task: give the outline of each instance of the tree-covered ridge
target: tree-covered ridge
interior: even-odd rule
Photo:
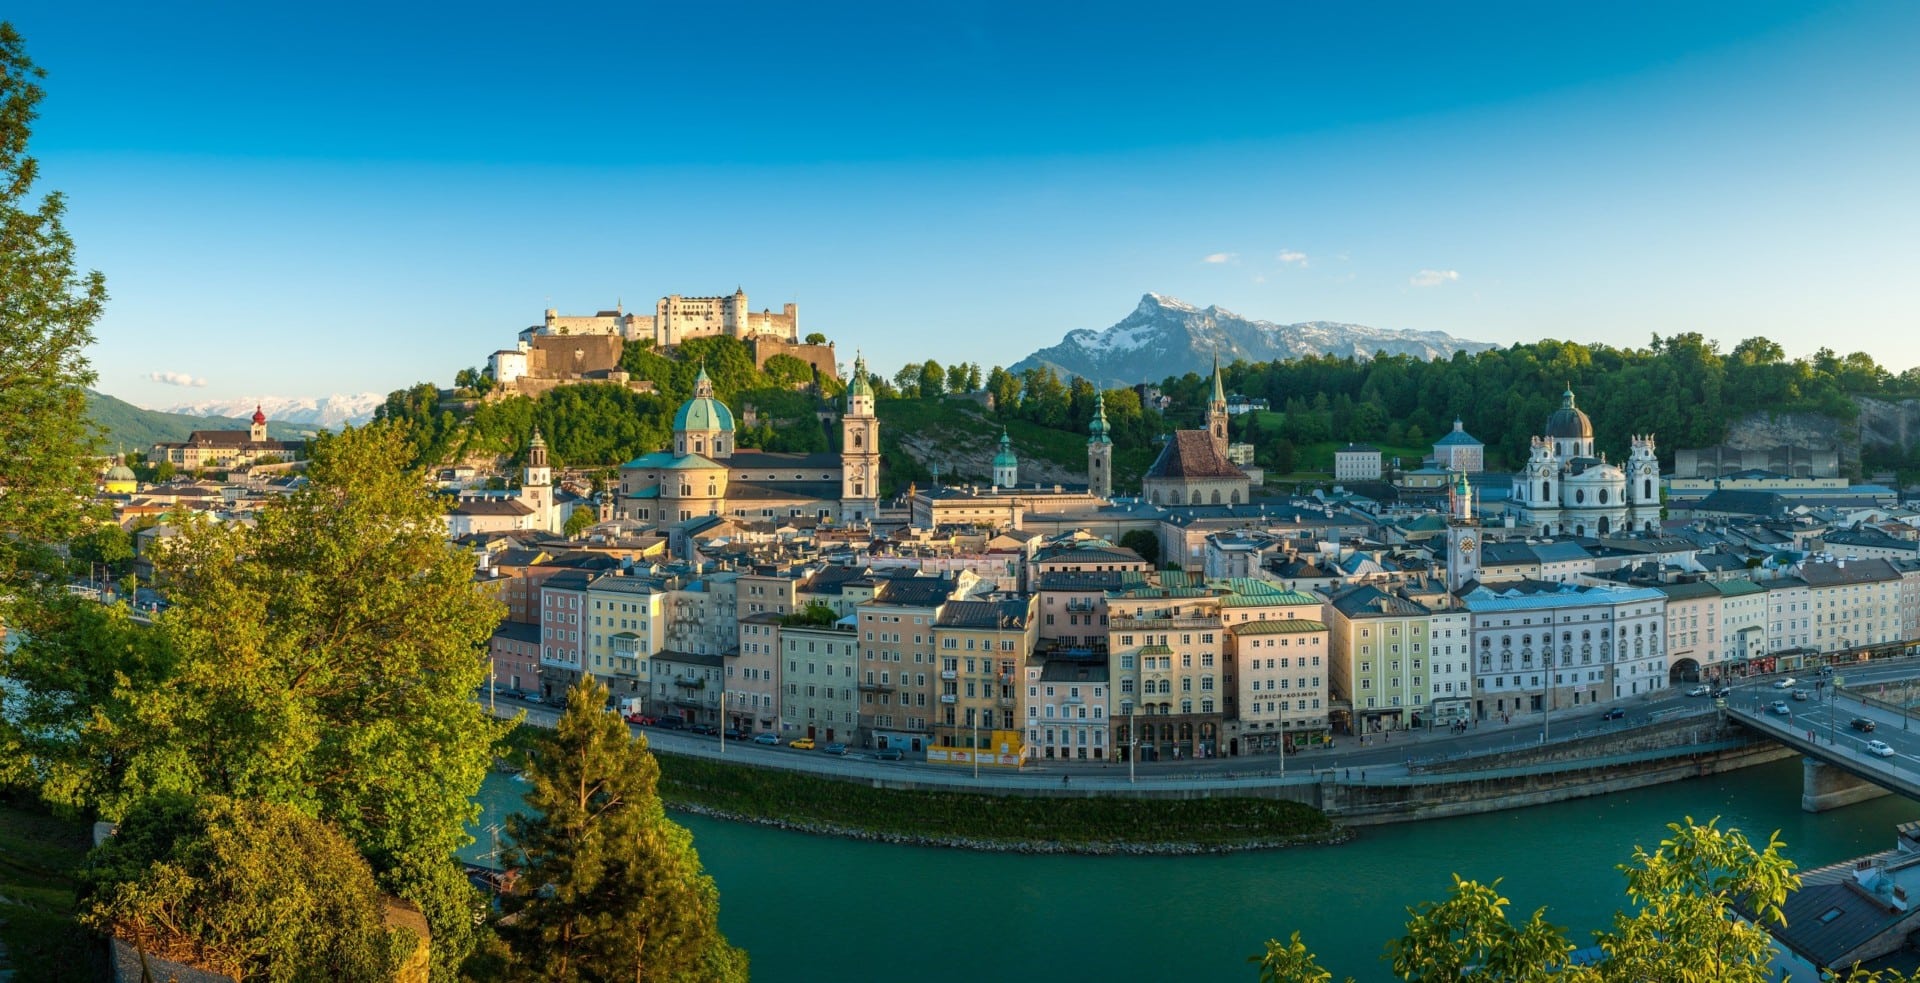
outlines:
[[[390,394],[375,418],[409,423],[417,462],[427,465],[487,456],[519,460],[536,426],[543,433],[554,463],[563,467],[609,467],[669,445],[674,411],[692,394],[694,379],[704,367],[718,396],[741,416],[752,406],[759,421],[749,427],[743,418],[735,438],[739,447],[811,453],[830,449],[829,435],[814,414],[844,389],[835,379],[815,379],[811,366],[790,356],[774,356],[757,369],[748,345],[729,336],[689,340],[668,354],[654,351],[648,342],[628,342],[621,363],[632,379],[653,382],[656,391],[645,394],[616,383],[583,383],[558,386],[534,398],[518,394],[484,399],[494,387],[480,370],[462,369],[456,376],[456,387],[445,399],[439,386],[426,382]]]
[[[1222,367],[1228,391],[1268,399],[1273,410],[1285,412],[1284,422],[1255,421],[1268,440],[1283,439],[1299,447],[1328,440],[1420,445],[1448,432],[1455,417],[1499,459],[1511,463],[1524,457],[1528,444],[1569,386],[1594,423],[1598,445],[1624,454],[1631,434],[1655,434],[1664,455],[1676,448],[1713,446],[1725,439],[1729,422],[1752,412],[1816,411],[1844,421],[1856,418],[1852,395],[1898,398],[1920,395],[1920,367],[1895,375],[1863,351],[1841,356],[1825,348],[1806,358],[1788,359],[1780,346],[1764,338],[1749,338],[1726,352],[1696,332],[1655,338],[1646,347],[1627,349],[1550,340],[1428,362],[1406,356],[1378,356],[1370,360],[1316,356],[1280,362],[1236,363]],[[1177,417],[1189,422],[1205,409],[1212,379],[1191,373],[1162,382]]]

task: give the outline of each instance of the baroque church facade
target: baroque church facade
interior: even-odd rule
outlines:
[[[1563,394],[1561,406],[1546,419],[1543,435],[1532,437],[1527,464],[1514,475],[1507,510],[1517,528],[1542,535],[1605,536],[1656,530],[1660,516],[1660,470],[1653,435],[1632,436],[1629,456],[1623,465],[1609,462],[1603,452],[1596,457],[1591,419],[1577,407],[1570,386]]]
[[[801,454],[735,449],[735,419],[729,407],[715,396],[714,387],[703,367],[696,378],[693,395],[674,414],[672,446],[626,462],[621,468],[617,517],[665,526],[716,515],[762,521],[801,518],[848,523],[871,522],[878,513],[880,464],[879,428],[864,359],[858,357],[846,395],[841,452]]]

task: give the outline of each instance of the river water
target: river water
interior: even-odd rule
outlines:
[[[750,951],[755,980],[956,983],[1020,978],[1213,981],[1254,979],[1246,959],[1268,939],[1298,931],[1330,970],[1365,982],[1390,979],[1379,955],[1386,940],[1402,931],[1407,906],[1445,896],[1452,874],[1485,881],[1503,877],[1502,891],[1523,914],[1540,905],[1583,946],[1624,899],[1617,864],[1627,862],[1635,844],[1656,845],[1669,822],[1716,817],[1759,840],[1778,829],[1792,858],[1806,868],[1890,847],[1897,823],[1920,819],[1920,804],[1893,796],[1813,816],[1800,811],[1801,763],[1791,759],[1724,775],[1524,810],[1362,829],[1348,845],[1200,857],[1074,857],[1006,855],[872,844],[675,815],[694,832],[700,856],[721,890],[721,926],[732,942]],[[520,784],[491,775],[481,797],[491,816],[518,803]]]

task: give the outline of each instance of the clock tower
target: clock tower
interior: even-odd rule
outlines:
[[[1464,472],[1456,472],[1449,490],[1448,547],[1446,582],[1449,590],[1457,591],[1467,583],[1478,578],[1480,570],[1481,527],[1472,510],[1472,491]]]
[[[871,523],[878,513],[880,463],[879,424],[874,407],[874,396],[863,357],[857,354],[854,369],[847,388],[845,412],[842,419],[842,466],[841,519],[850,524]]]

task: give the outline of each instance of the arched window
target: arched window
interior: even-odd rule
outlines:
[[[1233,504],[1240,504],[1240,497],[1238,489],[1236,488],[1231,491],[1230,499]]]
[[[1211,504],[1216,505],[1222,504],[1222,500],[1220,492],[1218,489],[1214,489],[1211,494]]]
[[[1598,503],[1604,505],[1609,503],[1609,491],[1603,488],[1598,491]]]
[[[1542,499],[1551,501],[1552,497],[1552,485],[1550,481],[1542,483]]]
[[[1652,483],[1650,478],[1643,479],[1643,490],[1642,497],[1648,500],[1652,500],[1654,496]]]

